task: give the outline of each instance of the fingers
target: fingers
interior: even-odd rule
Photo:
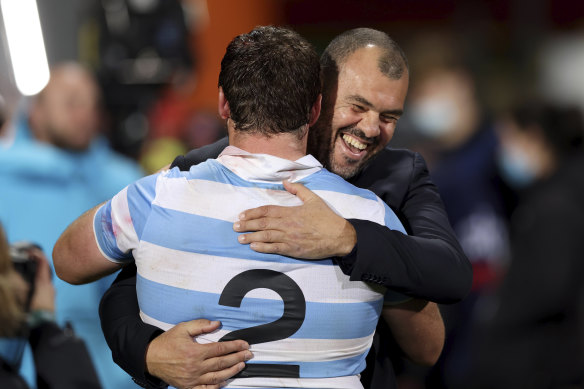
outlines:
[[[291,245],[283,243],[272,243],[254,242],[250,244],[250,248],[256,252],[276,254],[284,255],[289,256],[294,256],[295,250]]]
[[[199,319],[181,323],[174,327],[176,331],[180,330],[185,332],[188,336],[193,337],[197,336],[204,333],[208,333],[213,331],[220,327],[220,321],[211,321],[204,319]]]
[[[245,366],[245,362],[240,362],[228,368],[217,371],[213,371],[202,375],[198,381],[207,385],[217,385],[218,388],[226,380],[232,377],[236,374],[240,372]]]
[[[269,217],[274,218],[285,217],[290,214],[290,207],[279,206],[273,205],[268,205],[250,209],[244,211],[237,216],[240,221],[246,221]]]
[[[289,230],[291,220],[295,213],[299,213],[297,207],[284,207],[286,211],[279,211],[277,212],[283,216],[279,217],[273,217],[247,218],[244,220],[241,219],[233,224],[234,231],[238,232],[261,231],[276,233]],[[265,236],[255,238],[266,242],[274,239],[278,239],[278,236],[269,237]],[[244,243],[241,240],[240,243]]]
[[[38,249],[34,249],[29,252],[37,264],[37,272],[35,277],[38,282],[51,282],[51,270],[47,260],[43,252]]]
[[[236,221],[233,226],[234,231],[239,232],[255,231],[259,231],[279,229],[282,222],[282,219],[266,218],[257,218],[259,219],[242,220]]]
[[[235,340],[233,341],[219,342],[202,345],[205,349],[206,358],[226,356],[227,354],[243,352],[243,356],[247,356],[251,358],[251,352],[249,352],[249,344],[242,340]],[[235,358],[242,361],[246,358],[239,358],[242,356],[238,355]],[[226,360],[233,360],[233,355],[232,358]]]
[[[208,358],[204,363],[204,371],[211,372],[218,372],[231,369],[236,365],[240,364],[252,359],[253,355],[250,350],[245,350],[238,352],[211,358]],[[225,379],[231,377],[231,375],[222,378]],[[207,383],[217,383],[215,382],[204,382]]]
[[[301,199],[304,204],[306,201],[311,200],[315,198],[319,198],[315,193],[308,189],[301,183],[292,183],[288,181],[283,182],[284,187],[288,192],[297,196]]]
[[[249,244],[254,242],[269,243],[282,243],[291,239],[288,237],[291,236],[293,240],[293,235],[288,235],[282,231],[283,229],[275,230],[277,229],[270,229],[266,231],[261,231],[263,230],[253,227],[245,230],[248,231],[257,231],[246,234],[242,234],[237,237],[237,241],[242,244]]]

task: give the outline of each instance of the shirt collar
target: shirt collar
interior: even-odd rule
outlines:
[[[319,171],[324,167],[311,155],[306,155],[294,161],[289,160],[267,154],[253,154],[234,146],[228,146],[222,152],[216,160],[239,176],[249,181],[266,182],[279,182],[286,180],[293,182],[298,181],[310,175]]]

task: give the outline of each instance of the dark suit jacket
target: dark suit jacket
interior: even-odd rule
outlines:
[[[360,220],[349,220],[357,231],[357,244],[352,253],[336,260],[344,273],[354,280],[380,284],[408,295],[440,303],[452,303],[460,301],[470,290],[472,279],[472,269],[451,228],[436,186],[432,183],[425,163],[421,155],[410,151],[386,148],[357,176],[350,180],[353,185],[372,190],[394,210],[410,235],[405,235],[372,222]],[[100,316],[103,330],[115,361],[139,383],[159,383],[144,373],[145,352],[149,341],[162,332],[158,328],[145,324],[140,320],[135,289],[135,266],[124,268],[118,278],[105,294],[100,305]],[[395,379],[388,353],[391,346],[385,343],[388,339],[387,335],[376,338],[368,359],[368,367],[362,375],[362,381],[365,387],[374,389],[395,387]],[[228,140],[224,139],[216,143],[190,152],[186,155],[177,157],[172,165],[186,171],[193,165],[217,156],[226,145]],[[377,331],[387,333],[385,326]]]

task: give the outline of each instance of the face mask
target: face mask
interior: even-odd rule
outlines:
[[[426,98],[414,103],[410,111],[410,117],[413,124],[420,133],[431,138],[437,138],[443,136],[453,129],[455,122],[457,113],[455,104],[447,98],[434,97]]]
[[[517,148],[502,147],[499,152],[497,161],[503,178],[508,184],[517,189],[523,188],[534,182],[536,178],[536,174],[528,156],[523,149]]]

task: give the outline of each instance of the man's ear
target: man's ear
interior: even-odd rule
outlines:
[[[228,119],[230,116],[230,111],[229,104],[225,97],[222,87],[219,87],[218,100],[218,108],[219,114],[222,119]]]
[[[312,126],[317,120],[319,116],[321,111],[322,95],[323,94],[319,94],[316,101],[312,107],[310,112],[309,125],[310,126]]]

